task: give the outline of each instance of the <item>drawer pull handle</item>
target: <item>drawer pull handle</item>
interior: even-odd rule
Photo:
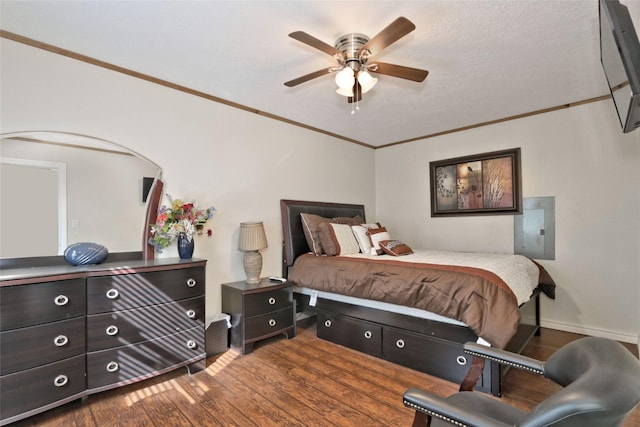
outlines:
[[[117,326],[113,325],[111,325],[106,328],[106,334],[110,336],[114,336],[118,334],[119,330]]]
[[[195,310],[191,309],[186,312],[187,317],[191,319],[195,319],[196,318],[196,314]]]
[[[276,298],[272,297],[271,296],[268,300],[268,302],[270,305],[274,305],[276,302]]]
[[[69,303],[69,298],[65,295],[59,295],[53,299],[56,306],[64,306]]]
[[[55,346],[60,347],[61,347],[67,344],[69,340],[67,336],[63,335],[60,335],[54,338],[54,342]]]
[[[119,364],[116,362],[112,361],[108,363],[106,367],[107,372],[113,373],[119,370]]]
[[[276,322],[277,323],[275,319],[269,319],[268,324],[272,327],[276,326]]]
[[[400,339],[399,338],[396,342],[396,346],[401,349],[405,347],[405,343],[404,340]]]
[[[364,332],[364,336],[367,340],[368,339],[372,338],[372,334],[373,335],[371,331],[366,331]]]
[[[191,278],[190,278],[186,281],[186,285],[191,288],[195,286],[196,284],[197,283],[195,279]]]
[[[325,327],[329,328],[330,327],[332,326],[332,321],[330,319],[326,319],[324,323]]]
[[[115,289],[109,289],[106,293],[106,297],[109,299],[113,300],[119,297],[119,292]]]
[[[196,342],[193,340],[188,340],[186,344],[189,349],[195,349],[197,346]]]
[[[463,356],[458,356],[456,359],[456,361],[458,364],[463,366],[467,364],[467,359]]]
[[[55,377],[53,382],[56,387],[62,387],[68,383],[68,377],[65,375],[59,375]]]

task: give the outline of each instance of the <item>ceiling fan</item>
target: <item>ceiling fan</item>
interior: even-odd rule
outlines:
[[[351,33],[340,37],[332,46],[302,31],[297,31],[289,34],[290,37],[328,54],[334,57],[339,65],[321,69],[284,83],[287,87],[292,87],[313,79],[330,73],[337,72],[335,80],[338,86],[337,93],[347,97],[349,103],[362,100],[362,95],[372,88],[378,80],[369,73],[376,73],[421,82],[427,77],[429,71],[371,60],[371,58],[387,47],[414,30],[416,25],[404,17],[399,17],[371,39],[365,35],[357,33]]]

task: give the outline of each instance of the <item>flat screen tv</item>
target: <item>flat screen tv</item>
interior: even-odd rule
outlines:
[[[640,44],[628,8],[620,3],[619,0],[599,0],[601,62],[624,133],[630,132],[640,126]]]

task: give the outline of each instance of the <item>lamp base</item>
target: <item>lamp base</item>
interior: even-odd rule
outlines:
[[[262,257],[259,251],[247,251],[244,255],[243,260],[243,264],[245,272],[247,276],[246,283],[252,284],[256,284],[260,282],[260,275],[262,267]]]

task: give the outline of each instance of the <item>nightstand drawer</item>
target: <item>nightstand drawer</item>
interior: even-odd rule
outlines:
[[[0,330],[3,331],[77,317],[85,315],[86,305],[85,279],[72,279],[42,283],[0,287]]]
[[[0,333],[0,352],[1,356],[0,373],[4,375],[53,362],[85,353],[85,320],[83,316],[78,318],[8,331]]]
[[[264,292],[248,294],[244,296],[244,313],[246,317],[250,317],[261,314],[275,311],[292,306],[293,299],[292,288],[288,287]]]
[[[87,314],[103,313],[118,310],[123,310],[164,303],[205,295],[205,270],[203,267],[153,272],[87,278]]]
[[[291,327],[293,324],[293,306],[291,305],[281,310],[257,316],[250,317],[245,319],[246,325],[245,340],[250,340],[274,333],[279,332],[284,329]]]
[[[92,315],[87,316],[87,351],[95,351],[140,342],[183,331],[199,326],[204,331],[205,306],[204,297],[198,297],[176,302],[135,309]]]

